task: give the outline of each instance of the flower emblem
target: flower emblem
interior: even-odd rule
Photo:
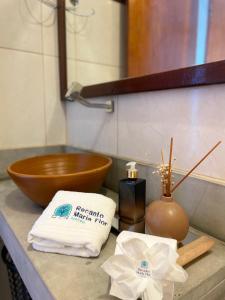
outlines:
[[[53,216],[54,217],[58,217],[67,218],[70,214],[72,209],[72,205],[70,204],[64,204],[62,205],[61,205],[55,209]]]

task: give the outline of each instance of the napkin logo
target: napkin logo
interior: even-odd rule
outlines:
[[[146,269],[148,268],[148,262],[146,260],[142,260],[144,261],[141,261],[141,268]]]
[[[56,218],[54,217],[66,218],[66,220],[69,216],[72,210],[72,205],[70,204],[63,204],[56,208],[52,217]]]
[[[145,260],[142,260],[139,265],[136,271],[136,273],[138,276],[142,278],[151,277],[151,272],[149,268],[149,262]]]

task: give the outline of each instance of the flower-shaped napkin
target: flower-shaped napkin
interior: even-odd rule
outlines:
[[[178,256],[176,249],[176,241],[172,239],[161,238],[159,237],[130,232],[124,231],[118,236],[115,255],[109,258],[101,267],[111,276],[111,287],[110,294],[124,300],[135,300],[140,297],[144,300],[168,300],[173,299],[174,282],[185,282],[188,276],[183,268],[176,264]]]

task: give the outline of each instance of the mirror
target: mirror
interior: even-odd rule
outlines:
[[[99,83],[119,79],[126,76],[126,56],[125,58],[126,38],[125,28],[126,26],[126,6],[119,2],[111,0],[80,0],[76,10],[72,12],[66,12],[66,28],[67,58],[68,82],[77,81],[84,85]],[[66,0],[66,7],[71,6],[70,0]]]
[[[68,71],[68,82],[77,81],[86,86],[120,79],[125,77],[146,75],[220,60],[225,59],[224,43],[225,19],[225,2],[216,0],[175,0],[168,5],[168,0],[138,0],[134,1],[98,0],[79,0],[75,13],[67,12],[66,17],[67,67]],[[67,0],[65,5],[72,6],[71,1]]]

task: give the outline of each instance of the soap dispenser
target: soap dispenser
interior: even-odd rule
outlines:
[[[119,185],[119,231],[127,230],[141,233],[145,233],[145,209],[146,187],[146,180],[144,179],[138,178],[138,171],[136,168],[136,162],[130,162],[125,165],[128,167],[127,174],[127,178],[120,180]]]

